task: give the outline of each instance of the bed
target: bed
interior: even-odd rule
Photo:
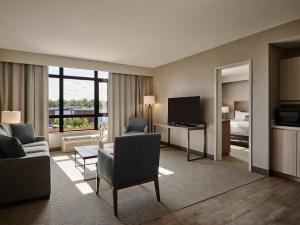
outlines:
[[[233,119],[234,120],[230,120],[230,144],[243,147],[249,147],[249,120],[242,121]],[[234,112],[238,111],[242,112],[249,113],[248,101],[234,101]]]

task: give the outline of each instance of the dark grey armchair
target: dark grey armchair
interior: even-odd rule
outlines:
[[[114,153],[112,154],[104,150],[99,150],[97,169],[97,189],[96,194],[98,195],[99,191],[100,177],[106,180],[113,188],[113,194],[114,212],[115,216],[118,216],[117,207],[117,190],[154,181],[157,200],[160,201],[158,175],[160,152],[160,141],[161,137],[160,134],[145,134],[143,135],[123,136],[115,138],[114,145]]]
[[[146,118],[140,117],[130,117],[129,120],[129,125],[126,127],[125,128],[123,134],[125,136],[132,135],[143,134],[148,133],[148,120]]]

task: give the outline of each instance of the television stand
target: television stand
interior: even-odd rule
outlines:
[[[153,132],[155,133],[157,127],[167,128],[168,132],[168,141],[167,146],[170,147],[170,133],[171,129],[177,129],[186,130],[187,132],[187,161],[191,161],[201,159],[206,158],[206,123],[204,123],[197,125],[193,126],[183,125],[172,125],[166,124],[154,123],[153,126]],[[193,158],[190,157],[191,153],[190,144],[190,132],[196,130],[203,130],[204,132],[204,136],[203,153],[203,157],[199,157]]]
[[[167,124],[170,126],[183,127],[195,127],[198,125],[192,124],[188,124],[179,123],[175,124]]]

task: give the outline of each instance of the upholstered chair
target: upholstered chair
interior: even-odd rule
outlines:
[[[97,168],[97,188],[96,194],[99,195],[99,188],[100,180],[103,179],[107,181],[112,187],[113,193],[114,213],[118,217],[117,202],[117,194],[118,190],[145,183],[154,181],[157,200],[160,201],[158,175],[160,152],[160,141],[161,137],[160,134],[146,134],[142,135],[124,136],[114,138],[114,149],[113,153],[109,152],[105,149],[99,150]]]
[[[123,136],[133,135],[142,134],[148,133],[148,120],[146,118],[140,117],[130,117],[129,120],[129,125],[126,127],[125,128],[123,132]]]

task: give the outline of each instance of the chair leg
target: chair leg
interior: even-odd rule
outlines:
[[[97,173],[96,180],[96,193],[98,196],[99,192],[100,178]]]
[[[117,197],[118,199],[117,192],[118,190],[115,188],[113,188],[113,200],[114,210],[114,214],[117,218],[118,216],[118,200]]]
[[[157,176],[154,180],[155,188],[156,193],[157,201],[160,202],[160,196],[159,185],[159,181]]]

